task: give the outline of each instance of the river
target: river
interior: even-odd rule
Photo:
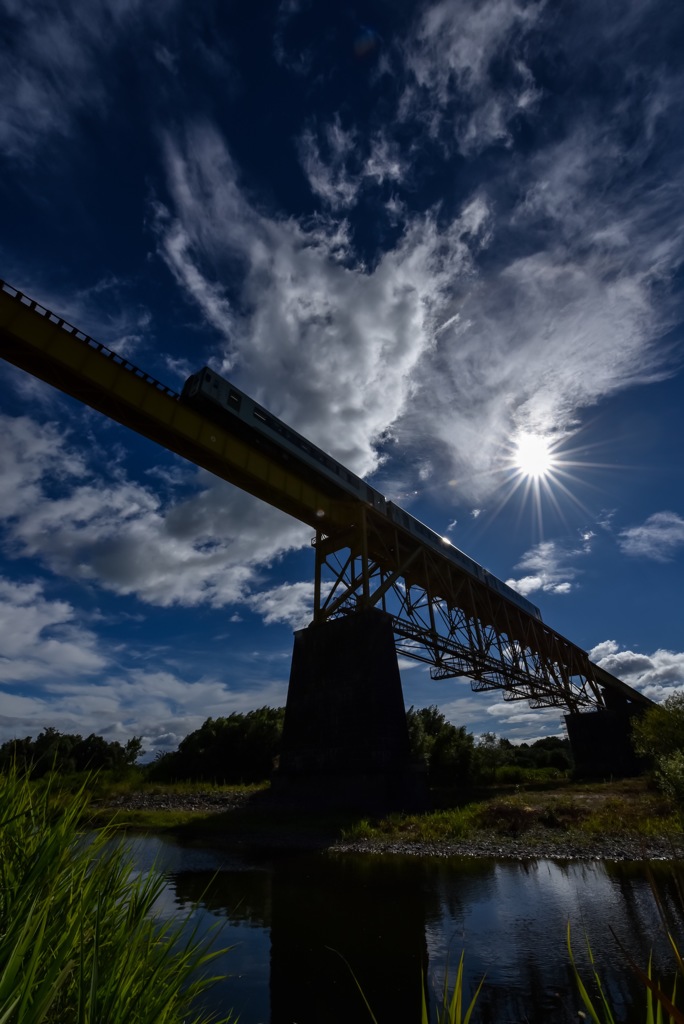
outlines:
[[[587,939],[619,1020],[644,1021],[642,988],[626,961],[627,954],[645,968],[652,949],[656,974],[667,975],[672,969],[672,957],[646,869],[630,863],[480,860],[299,853],[243,856],[207,849],[184,848],[159,837],[127,839],[137,867],[145,871],[155,864],[168,880],[158,907],[159,915],[189,914],[189,924],[204,935],[218,926],[215,947],[232,947],[216,966],[230,976],[216,985],[207,1000],[212,1009],[223,1013],[232,1008],[242,1024],[361,1024],[370,1019],[352,975],[358,979],[379,1024],[419,1023],[421,973],[427,978],[432,1015],[448,969],[452,976],[464,949],[466,994],[472,994],[483,976],[485,980],[474,1020],[499,1024],[561,1024],[578,1021],[583,1006],[573,977],[566,946],[566,924],[571,923],[574,951],[585,981],[591,980]],[[671,927],[679,940],[684,936],[684,915],[670,867],[654,866],[656,889],[672,917]]]

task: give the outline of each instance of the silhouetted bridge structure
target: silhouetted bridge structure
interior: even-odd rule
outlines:
[[[296,634],[281,757],[281,779],[325,779],[329,791],[332,776],[356,777],[359,791],[383,793],[388,785],[402,789],[408,776],[408,742],[396,653],[430,664],[432,678],[467,677],[474,691],[500,690],[504,700],[526,700],[533,708],[556,707],[564,711],[575,759],[589,771],[619,774],[633,767],[629,735],[629,718],[652,701],[590,661],[587,653],[544,623],[534,607],[471,560],[325,455],[228,383],[222,382],[243,411],[239,418],[193,403],[6,283],[0,281],[0,357],[208,471],[311,526],[315,533],[315,591],[312,625]],[[299,454],[290,442],[264,434],[268,422],[299,445]],[[358,701],[363,701],[367,733],[359,734]],[[354,479],[357,495],[347,481]]]

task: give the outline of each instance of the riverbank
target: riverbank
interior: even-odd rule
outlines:
[[[508,859],[610,860],[615,861],[684,860],[684,829],[680,811],[641,779],[592,784],[565,783],[551,789],[482,793],[469,802],[458,804],[443,793],[435,796],[444,806],[425,813],[365,817],[349,812],[309,811],[284,805],[273,798],[267,788],[150,787],[101,799],[95,811],[95,821],[116,819],[124,829],[175,833],[183,841],[244,850],[320,849],[337,854],[358,854],[382,856],[461,857]]]

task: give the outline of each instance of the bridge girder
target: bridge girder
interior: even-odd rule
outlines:
[[[615,687],[627,701],[642,696],[593,665],[586,653],[539,620],[514,605],[372,509],[359,507],[354,524],[340,531],[319,530],[312,542],[316,554],[315,577],[314,623],[320,623],[365,609],[377,608],[392,616],[397,653],[430,665],[432,679],[467,677],[474,692],[501,690],[504,700],[527,700],[533,708],[558,707],[570,712],[606,708],[605,687]]]

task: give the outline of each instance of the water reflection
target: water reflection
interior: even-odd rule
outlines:
[[[652,947],[657,971],[671,967],[667,941],[644,870],[620,864],[535,862],[526,864],[465,859],[433,860],[295,854],[266,860],[228,858],[218,852],[186,850],[155,839],[135,840],[136,859],[144,869],[156,858],[169,879],[162,912],[192,911],[193,923],[203,931],[220,922],[216,945],[233,945],[222,966],[231,976],[212,993],[214,1009],[234,1008],[242,1024],[332,1024],[369,1019],[350,969],[363,989],[380,1024],[419,1021],[421,971],[430,981],[433,1009],[449,964],[454,971],[462,949],[466,951],[466,991],[474,991],[484,973],[487,980],[478,1004],[478,1021],[538,1023],[576,1021],[581,1005],[571,973],[565,942],[566,922],[572,922],[576,958],[589,978],[585,936],[589,939],[603,980],[621,1019],[631,1019],[633,1002],[642,994],[638,982],[625,966],[620,944],[643,965]],[[658,890],[672,914],[676,933],[682,935],[682,921],[674,886],[666,871],[658,876]]]

